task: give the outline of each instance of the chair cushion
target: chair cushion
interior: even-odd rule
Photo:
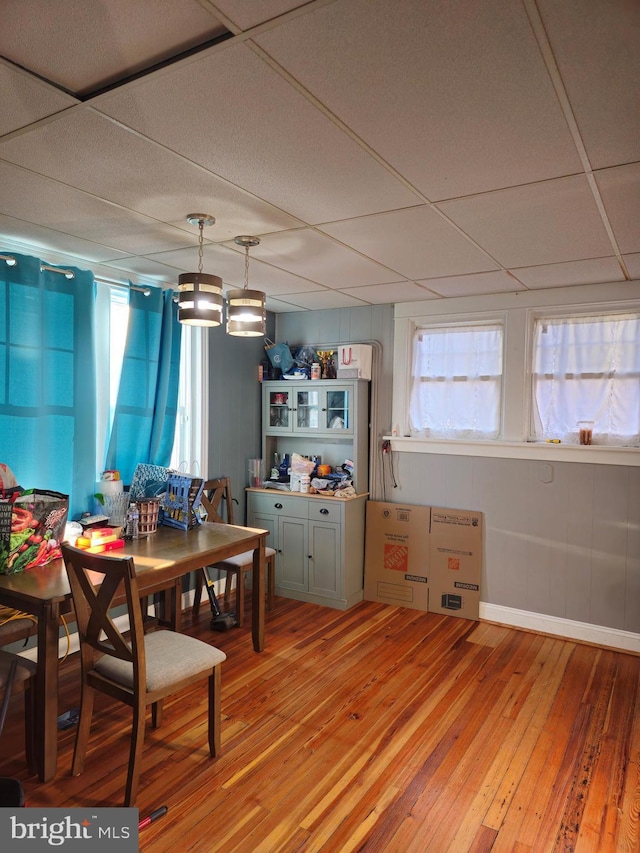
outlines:
[[[173,684],[200,673],[207,673],[226,659],[226,654],[217,648],[190,636],[169,630],[161,630],[145,635],[145,648],[147,675],[147,691],[152,692],[165,689]],[[96,662],[95,670],[104,676],[124,686],[133,688],[133,668],[130,663],[104,655]]]
[[[228,568],[236,570],[252,566],[253,562],[253,551],[247,551],[222,561],[217,563],[212,567],[221,569]],[[276,555],[275,549],[269,547],[265,547],[265,558]]]

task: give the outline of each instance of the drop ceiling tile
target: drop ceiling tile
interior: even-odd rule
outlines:
[[[225,31],[218,21],[196,0],[118,0],[89,4],[84,0],[3,0],[0,34],[0,54],[74,93],[80,93],[92,90],[155,64]]]
[[[207,236],[220,242],[241,233],[262,233],[300,225],[298,220],[129,130],[93,110],[84,108],[65,117],[0,144],[0,157],[133,210],[182,228],[187,228],[186,215],[193,211],[203,211],[216,216],[216,225],[207,231]]]
[[[5,248],[25,254],[32,254],[52,263],[63,265],[67,263],[82,267],[92,262],[101,262],[124,256],[126,253],[92,242],[66,234],[62,234],[58,231],[8,216],[0,214],[0,242]]]
[[[620,163],[640,160],[640,110],[637,105],[640,88],[640,6],[635,0],[612,2],[605,0],[538,0],[537,4],[565,87],[593,169],[597,169]]]
[[[354,288],[344,288],[340,291],[355,298],[362,299],[372,304],[388,304],[435,299],[440,299],[438,295],[413,282],[401,282]]]
[[[259,261],[254,256],[255,248],[250,256],[249,279],[250,287],[262,290],[270,296],[295,292],[300,293],[320,289],[320,284],[305,279],[270,264]],[[244,283],[244,253],[229,246],[218,244],[205,244],[203,248],[203,271],[220,276],[226,287],[242,287]],[[164,252],[149,256],[151,260],[175,269],[176,273],[196,270],[198,261],[196,248]]]
[[[615,257],[609,257],[523,268],[515,268],[511,270],[512,274],[528,288],[533,289],[600,283],[625,280],[621,268]]]
[[[499,293],[521,291],[526,289],[505,271],[496,271],[460,276],[452,276],[422,281],[420,283],[435,293],[444,297],[475,296]]]
[[[263,0],[259,3],[248,3],[244,0],[216,0],[215,5],[217,10],[233,22],[237,28],[244,31],[261,23],[276,18],[297,7],[305,6],[307,2],[300,2],[300,0]]]
[[[609,220],[614,232],[621,253],[631,253],[640,251],[640,162],[601,171],[595,173],[595,178],[601,194]]]
[[[416,196],[297,91],[242,44],[235,44],[131,87],[99,102],[101,110],[268,202],[311,224],[415,204]]]
[[[278,300],[267,298],[266,306],[268,311],[271,311],[279,314],[282,313],[289,313],[298,312],[302,310],[299,306],[294,305]]]
[[[627,267],[627,269],[632,278],[640,280],[640,253],[632,253],[634,254],[625,255],[623,258]]]
[[[402,0],[390,6],[388,0],[342,0],[293,19],[256,37],[256,42],[388,162],[431,200],[445,199],[579,172],[580,162],[523,4],[504,0],[460,0],[454,4],[436,0]]]
[[[504,267],[519,267],[606,256],[611,254],[612,249],[585,176],[576,176],[523,187],[513,188],[437,205],[466,233],[484,247]]]
[[[118,260],[108,262],[113,271],[114,275],[118,274],[118,278],[133,277],[137,280],[142,279],[152,282],[170,284],[177,287],[178,271],[172,267],[144,257],[134,256],[129,256]]]
[[[50,228],[61,233],[83,238],[116,250],[112,255],[152,252],[164,248],[184,247],[197,242],[197,238],[186,232],[123,209],[64,185],[32,173],[13,165],[0,161],[0,213]]]
[[[289,296],[283,296],[281,300],[293,306],[297,306],[297,310],[316,310],[361,307],[369,303],[364,300],[357,299],[352,296],[342,292],[333,290],[323,290],[302,294],[293,294]]]
[[[397,275],[384,267],[348,248],[337,243],[328,237],[311,229],[299,229],[294,231],[282,232],[265,236],[260,245],[251,250],[251,256],[302,277],[336,289],[352,286],[386,283],[398,279]]]
[[[416,279],[453,273],[461,273],[497,269],[498,265],[434,210],[426,205],[403,210],[323,225],[318,228],[345,244],[383,264],[406,278]]]
[[[19,69],[14,68],[0,60],[0,136],[60,111],[75,104],[76,100],[72,97],[59,91],[43,82],[32,77]]]

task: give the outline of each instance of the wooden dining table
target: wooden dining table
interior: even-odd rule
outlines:
[[[216,523],[204,522],[195,528],[187,531],[161,525],[156,532],[144,538],[127,541],[124,548],[113,552],[110,556],[130,556],[134,558],[139,591],[144,596],[171,590],[175,593],[174,619],[175,628],[179,630],[181,613],[179,605],[182,577],[188,573],[248,551],[253,551],[252,637],[254,650],[260,653],[264,648],[265,602],[264,562],[266,530]],[[65,566],[61,559],[17,574],[0,576],[0,603],[37,617],[37,669],[35,679],[35,754],[39,779],[45,783],[54,777],[57,769],[58,673],[58,656],[60,617],[74,612]]]

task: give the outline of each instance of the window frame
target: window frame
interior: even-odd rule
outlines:
[[[393,376],[390,434],[385,436],[394,451],[549,461],[563,461],[634,466],[640,466],[639,448],[596,444],[586,448],[579,445],[555,444],[531,440],[531,391],[532,315],[591,313],[605,313],[609,311],[640,311],[640,280],[628,281],[504,293],[481,296],[399,303],[393,305],[393,362],[388,366]],[[434,439],[418,438],[407,435],[409,391],[411,379],[411,345],[413,329],[416,325],[464,321],[496,316],[505,315],[505,340],[503,402],[503,425],[502,438],[488,441],[453,439]]]

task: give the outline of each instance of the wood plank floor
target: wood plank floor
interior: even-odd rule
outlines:
[[[141,832],[140,849],[146,853],[266,853],[304,851],[387,851],[391,853],[493,851],[640,851],[640,657],[492,625],[365,602],[346,613],[278,598],[275,611],[268,615],[266,651],[259,656],[252,651],[249,627],[218,634],[210,631],[208,608],[203,607],[198,622],[185,615],[186,630],[222,648],[229,657],[223,666],[223,756],[211,763],[206,746],[205,689],[195,689],[166,704],[163,728],[147,731],[138,805],[141,816],[164,804],[169,813]],[[124,787],[130,711],[98,699],[85,773],[76,779],[68,776],[75,730],[60,732],[60,770],[54,782],[42,785],[25,774],[22,705],[15,697],[0,742],[0,774],[22,778],[28,806],[120,806]],[[61,711],[78,705],[78,656],[72,656],[61,664]]]

